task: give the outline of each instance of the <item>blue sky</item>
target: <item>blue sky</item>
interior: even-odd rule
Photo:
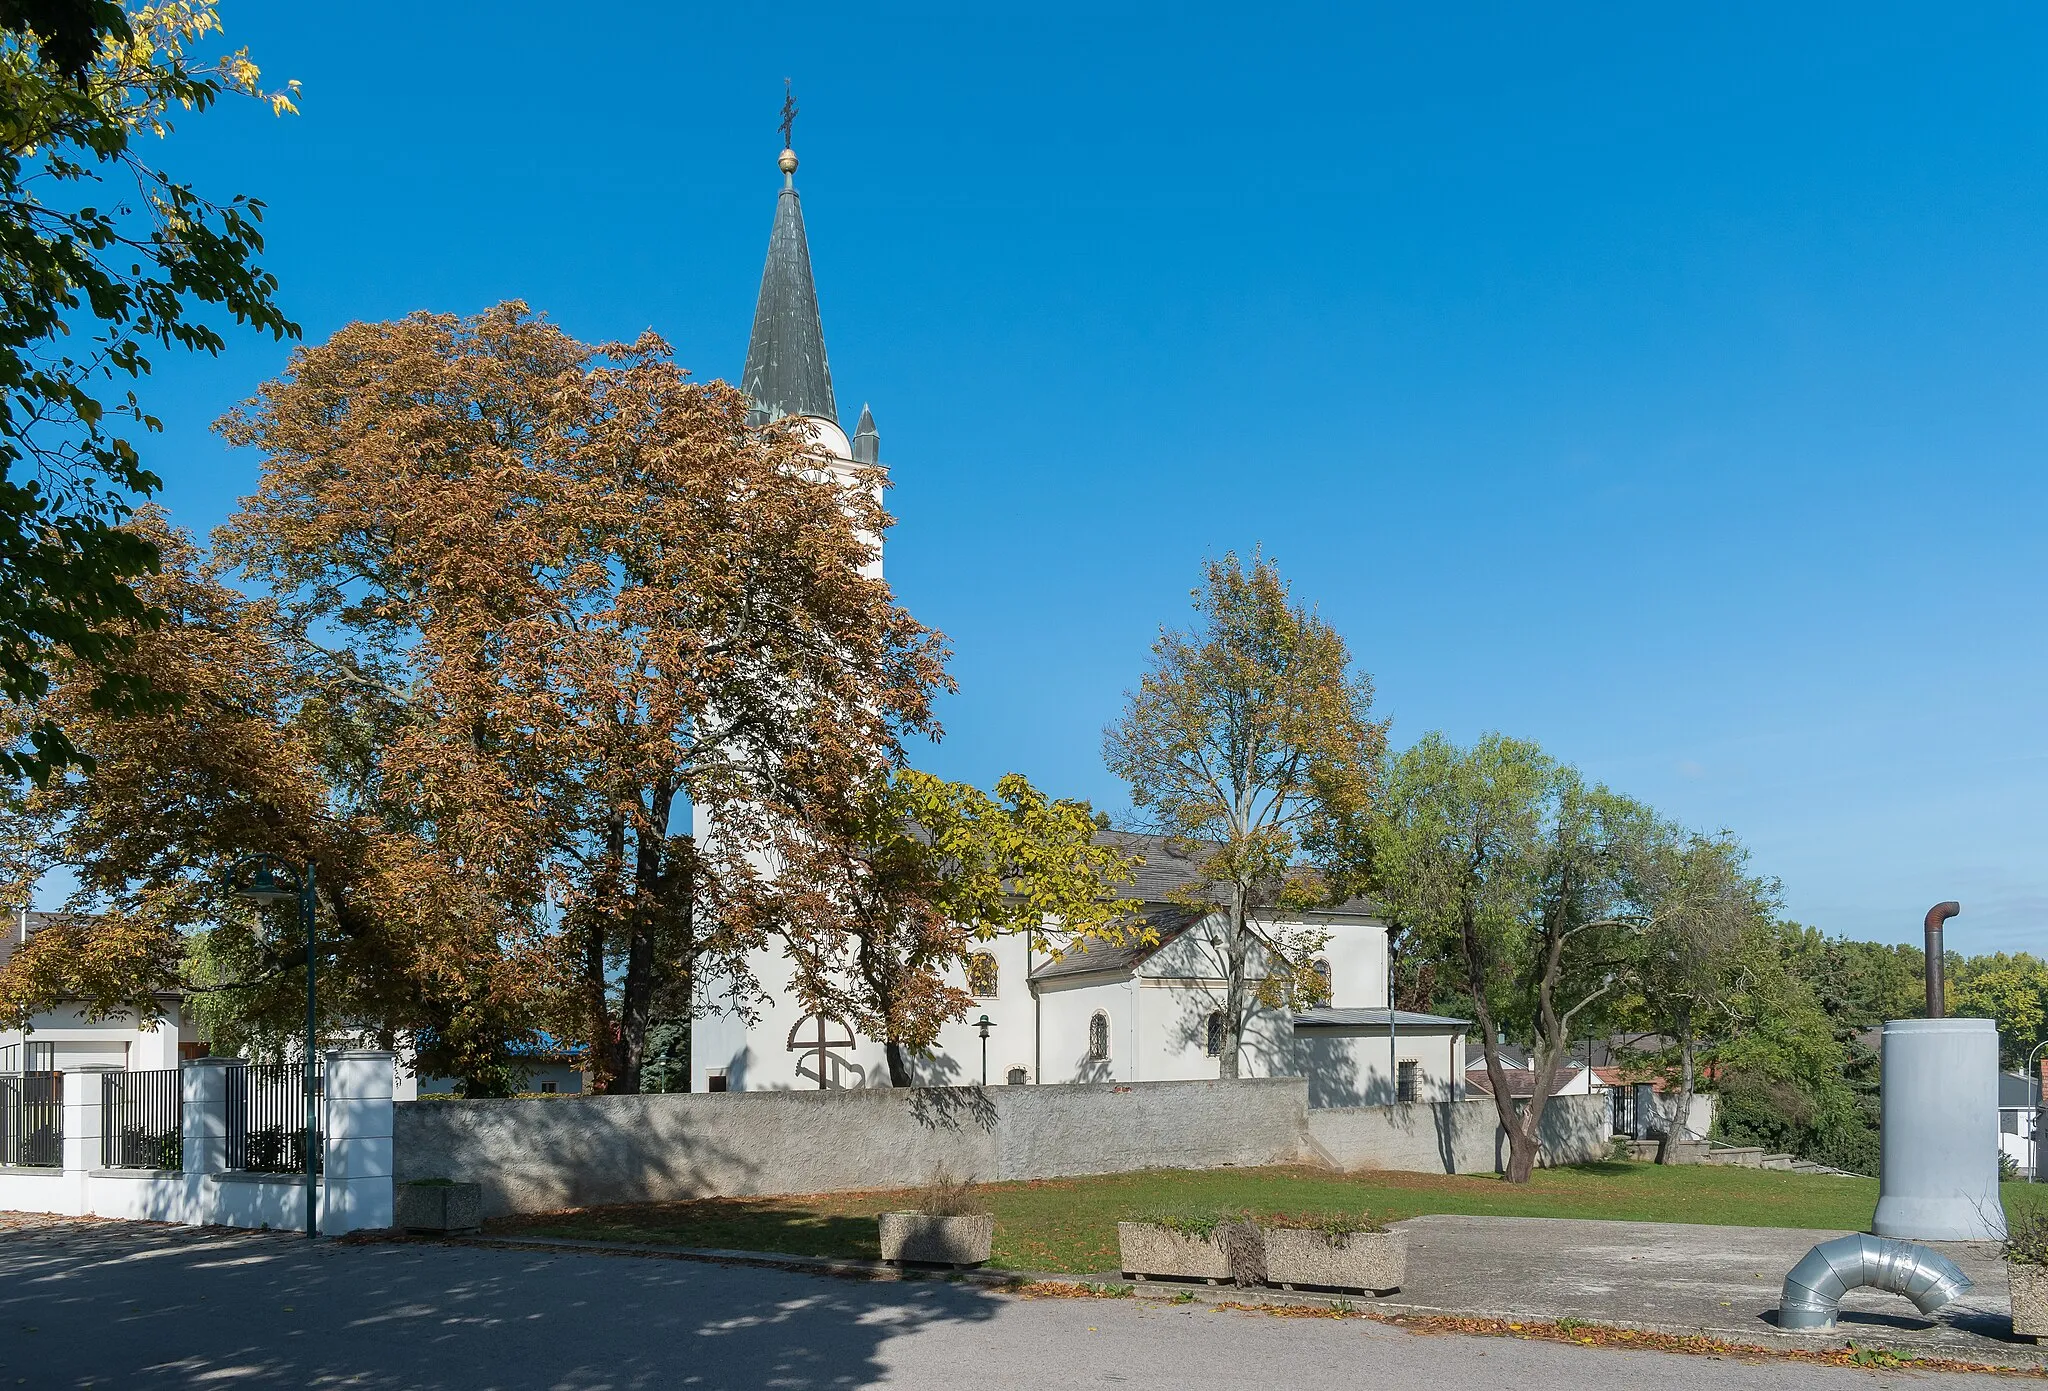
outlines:
[[[276,121],[245,104],[190,121],[166,153],[205,189],[264,197],[284,302],[316,342],[347,321],[524,299],[588,340],[659,330],[701,376],[738,374],[773,207],[781,79],[796,79],[802,187],[836,388],[848,422],[871,401],[895,483],[888,572],[914,613],[951,636],[960,688],[925,767],[983,783],[1016,768],[1051,790],[1121,804],[1098,747],[1161,622],[1181,623],[1203,557],[1260,545],[1349,638],[1403,744],[1429,729],[1520,734],[1698,828],[1732,828],[1784,883],[1791,913],[1836,934],[1908,941],[1928,903],[1958,897],[1957,949],[2040,949],[2048,907],[2041,625],[2048,427],[2048,12],[2035,7],[1741,6],[1655,17],[1623,7],[957,6],[616,7],[602,30],[555,4],[222,3],[230,40],[305,87],[302,116]],[[152,390],[168,429],[151,451],[175,517],[203,531],[253,485],[257,460],[223,450],[207,423],[283,365],[284,349],[243,336],[218,361],[164,364]]]

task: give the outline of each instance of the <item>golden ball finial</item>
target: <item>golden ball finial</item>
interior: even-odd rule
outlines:
[[[798,159],[792,148],[785,148],[781,153],[778,159],[778,168],[787,175],[794,173],[798,166]]]

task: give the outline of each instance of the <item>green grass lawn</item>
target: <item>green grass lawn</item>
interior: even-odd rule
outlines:
[[[1434,1213],[1557,1217],[1844,1230],[1866,1230],[1876,1202],[1877,1181],[1724,1167],[1659,1165],[1617,1161],[1537,1172],[1527,1185],[1513,1186],[1494,1176],[1453,1176],[1384,1172],[1343,1175],[1296,1167],[1197,1171],[1157,1170],[1098,1177],[980,1185],[975,1191],[997,1218],[992,1264],[1004,1268],[1076,1273],[1111,1271],[1117,1267],[1116,1221],[1165,1212],[1249,1209],[1269,1213],[1369,1212],[1389,1220]],[[819,1256],[878,1257],[875,1214],[914,1206],[914,1195],[900,1190],[786,1198],[723,1199],[605,1207],[503,1219],[490,1223],[493,1233],[646,1242]]]

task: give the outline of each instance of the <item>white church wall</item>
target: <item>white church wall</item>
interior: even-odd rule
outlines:
[[[1332,918],[1323,925],[1330,938],[1318,955],[1331,965],[1332,1006],[1340,1008],[1385,1008],[1389,1002],[1387,992],[1387,941],[1385,925],[1376,919]]]
[[[1061,978],[1039,982],[1039,1053],[1042,1083],[1128,1082],[1142,1080],[1140,1010],[1135,978],[1106,973],[1099,975]],[[1108,1058],[1090,1057],[1090,1022],[1098,1012],[1108,1018]]]

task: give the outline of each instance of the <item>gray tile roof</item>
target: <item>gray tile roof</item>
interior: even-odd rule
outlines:
[[[1390,1019],[1397,1028],[1463,1028],[1471,1025],[1469,1020],[1418,1012],[1380,1008],[1319,1008],[1299,1012],[1294,1016],[1297,1029],[1327,1027],[1388,1027]]]
[[[29,910],[25,915],[17,908],[0,915],[0,929],[4,929],[4,936],[0,936],[0,966],[4,966],[24,941],[24,916],[26,920],[26,936],[32,937],[46,927],[67,920],[67,915]]]
[[[1096,833],[1095,841],[1141,860],[1132,883],[1124,887],[1123,896],[1141,903],[1140,915],[1148,919],[1160,938],[1156,944],[1121,946],[1097,942],[1070,951],[1057,962],[1043,964],[1031,972],[1031,979],[1051,979],[1102,971],[1131,971],[1201,918],[1202,914],[1175,900],[1176,895],[1202,882],[1198,866],[1203,850],[1200,842],[1191,845],[1165,836],[1107,830]],[[1369,914],[1373,907],[1366,899],[1354,898],[1327,911]]]
[[[1131,971],[1197,921],[1201,915],[1180,904],[1144,904],[1138,915],[1147,920],[1159,936],[1157,943],[1120,945],[1098,941],[1085,941],[1059,959],[1040,965],[1030,973],[1033,980],[1055,979],[1103,971]]]

